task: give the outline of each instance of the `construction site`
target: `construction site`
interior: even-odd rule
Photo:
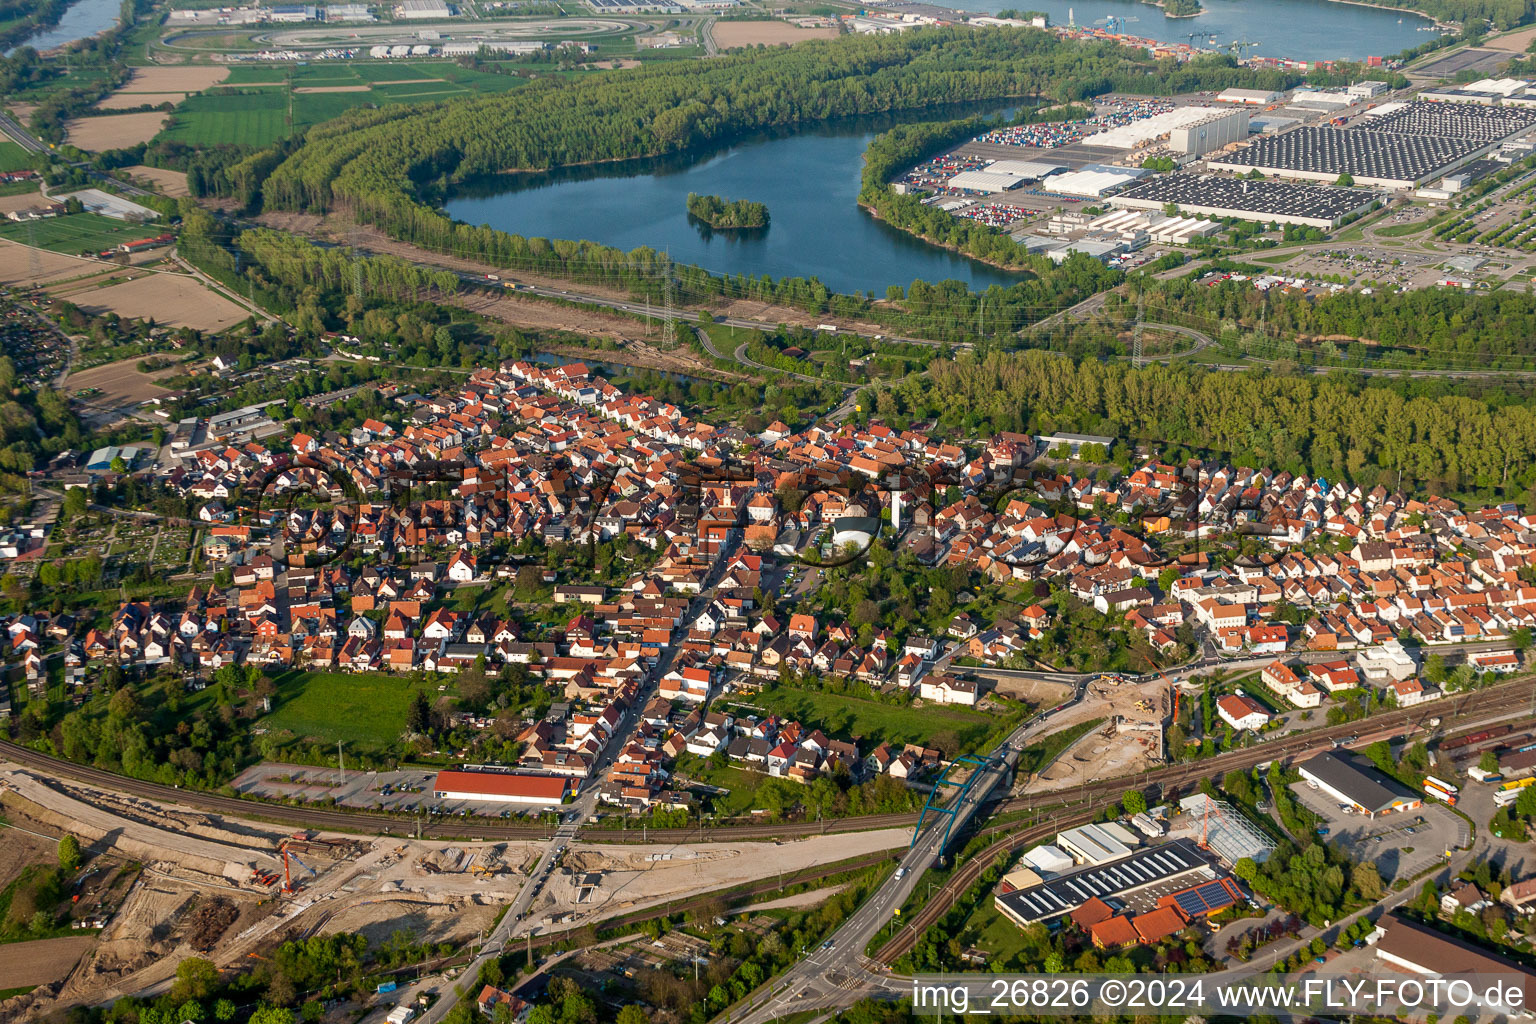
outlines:
[[[546,843],[452,841],[300,831],[169,805],[40,775],[28,769],[0,766],[0,808],[9,827],[0,828],[0,849],[19,872],[29,863],[52,866],[58,838],[73,834],[85,850],[86,864],[72,915],[81,922],[76,935],[14,945],[0,976],[0,987],[32,990],[0,1003],[0,1021],[31,1020],[72,1005],[93,1004],[155,989],[173,979],[178,961],[198,955],[227,970],[247,966],[287,940],[334,933],[357,933],[377,945],[405,933],[415,942],[465,945],[479,938],[529,883],[537,887],[514,936],[534,936],[668,904],[714,890],[763,881],[765,856],[784,874],[902,847],[911,839],[907,829],[814,837],[787,843],[583,844],[564,850],[548,874],[529,880]]]
[[[1101,779],[1134,774],[1165,763],[1164,725],[1173,718],[1175,699],[1181,699],[1179,690],[1167,679],[1137,684],[1125,683],[1119,675],[1104,675],[1088,684],[1082,700],[1062,716],[1063,725],[1099,720],[1103,723],[1068,746],[1022,786],[1021,793],[1046,792],[1084,785]]]

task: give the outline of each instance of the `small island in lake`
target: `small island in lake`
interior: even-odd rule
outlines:
[[[690,193],[687,198],[686,207],[689,214],[718,230],[767,228],[769,221],[769,213],[766,204],[745,200],[727,200],[718,196]]]
[[[1174,18],[1192,17],[1203,13],[1203,8],[1201,0],[1144,0],[1161,8],[1167,17]]]

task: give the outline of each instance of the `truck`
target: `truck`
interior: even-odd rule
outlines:
[[[1499,782],[1503,780],[1503,775],[1496,771],[1487,771],[1474,765],[1467,770],[1468,775],[1476,781],[1483,783]]]
[[[828,324],[817,324],[817,330],[820,331],[832,333],[836,333],[838,329],[836,325]]]

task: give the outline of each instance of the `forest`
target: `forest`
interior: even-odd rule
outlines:
[[[1194,316],[1211,327],[1227,322],[1242,329],[1263,331],[1253,355],[1294,357],[1408,367],[1429,365],[1452,369],[1530,369],[1536,353],[1536,297],[1520,290],[1471,291],[1457,288],[1429,288],[1403,292],[1347,290],[1310,297],[1277,289],[1262,293],[1246,282],[1201,283],[1195,274],[1156,282],[1147,308]],[[1282,352],[1263,350],[1267,337],[1296,338],[1299,348]]]
[[[1435,383],[1417,393],[1386,384],[1369,384],[1343,372],[1328,377],[1211,371],[1188,366],[1153,365],[1138,370],[1124,364],[1080,361],[1040,350],[1018,353],[961,354],[956,360],[936,360],[925,377],[910,377],[893,387],[875,390],[872,414],[893,426],[928,417],[970,436],[1008,430],[1036,433],[1069,430],[1123,437],[1176,449],[1223,452],[1237,464],[1264,465],[1372,486],[1383,483],[1448,495],[1466,493],[1525,501],[1536,499],[1536,408],[1438,392]]]
[[[747,200],[729,200],[713,195],[703,195],[689,192],[685,206],[689,215],[704,222],[713,228],[722,230],[737,229],[765,229],[769,223],[769,212],[766,204]]]

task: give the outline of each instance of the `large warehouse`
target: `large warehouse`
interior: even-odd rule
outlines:
[[[492,771],[445,770],[439,772],[433,787],[435,797],[440,800],[465,800],[545,806],[561,804],[570,790],[573,780],[563,777]]]
[[[1303,779],[1342,804],[1351,806],[1356,812],[1373,818],[1382,814],[1415,810],[1422,805],[1421,797],[1374,768],[1329,750],[1301,764],[1298,769]]]
[[[1024,179],[1018,176],[986,170],[972,170],[959,172],[948,179],[946,185],[951,188],[979,192],[993,193],[1011,190],[1019,186]]]
[[[1256,169],[1268,174],[1330,182],[1346,172],[1359,184],[1396,189],[1408,189],[1468,162],[1536,124],[1536,110],[1471,104],[1414,102],[1392,106],[1390,112],[1363,118],[1348,128],[1306,126],[1272,136],[1262,136],[1248,146],[1210,162],[1209,167],[1241,173]]]
[[[1366,191],[1329,186],[1267,181],[1238,180],[1208,175],[1174,174],[1154,178],[1135,185],[1111,198],[1111,205],[1129,209],[1160,210],[1172,202],[1182,213],[1235,218],[1266,223],[1292,224],[1332,229],[1349,216],[1368,210],[1378,197]]]
[[[1246,109],[1214,110],[1192,123],[1173,129],[1169,136],[1169,149],[1180,154],[1198,157],[1221,149],[1228,145],[1246,140],[1250,130],[1250,115]]]
[[[1021,927],[1054,919],[1075,910],[1093,898],[1120,903],[1142,904],[1137,909],[1150,911],[1161,897],[1218,877],[1205,856],[1193,842],[1181,839],[1132,853],[1126,857],[1106,864],[1090,866],[1022,889],[996,895],[994,904],[1002,914]]]

